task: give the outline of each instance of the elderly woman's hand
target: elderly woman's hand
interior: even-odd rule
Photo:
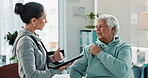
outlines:
[[[90,47],[90,52],[94,55],[96,55],[101,51],[103,50],[97,45],[93,45],[91,46]]]

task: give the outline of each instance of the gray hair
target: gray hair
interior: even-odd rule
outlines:
[[[99,20],[104,19],[105,20],[107,25],[111,27],[114,27],[115,28],[114,35],[117,35],[119,31],[119,23],[117,19],[117,18],[112,15],[107,14],[104,14],[100,15],[97,19],[98,22]]]

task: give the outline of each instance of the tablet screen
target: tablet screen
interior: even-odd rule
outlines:
[[[62,66],[66,65],[73,62],[78,59],[82,57],[84,55],[81,55],[77,56],[63,63],[57,64],[59,65],[56,65],[48,66],[53,69],[57,69]]]

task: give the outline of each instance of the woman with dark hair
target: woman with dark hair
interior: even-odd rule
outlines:
[[[61,52],[59,52],[60,48],[52,55],[48,57],[46,53],[47,52],[41,41],[41,40],[37,34],[36,35],[35,30],[42,30],[45,25],[47,22],[46,18],[46,14],[44,10],[44,8],[41,4],[34,2],[29,2],[24,5],[21,3],[16,3],[14,12],[19,15],[22,20],[26,25],[20,30],[14,44],[13,51],[14,55],[17,56],[19,69],[19,76],[22,78],[50,78],[56,74],[60,73],[62,71],[71,64],[71,63],[61,67],[57,69],[50,69],[48,66],[47,61],[47,59],[49,59],[48,61],[51,62],[55,61],[59,61],[63,59],[63,56]]]

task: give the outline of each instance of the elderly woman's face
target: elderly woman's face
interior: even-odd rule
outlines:
[[[113,34],[114,31],[113,28],[107,25],[105,20],[103,19],[102,19],[98,21],[96,27],[96,33],[99,39],[105,41],[103,40],[107,40],[113,38],[114,35]]]

